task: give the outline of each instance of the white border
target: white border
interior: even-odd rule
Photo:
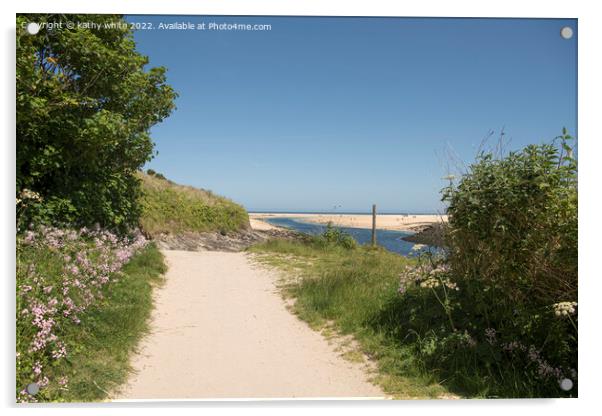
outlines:
[[[5,406],[12,406],[14,387],[14,267],[14,236],[11,231],[14,227],[14,151],[15,147],[14,84],[14,32],[16,12],[62,12],[144,14],[303,15],[338,16],[419,16],[456,17],[516,17],[579,18],[579,133],[580,181],[580,289],[580,398],[573,400],[526,400],[383,402],[272,401],[268,402],[177,402],[178,411],[194,412],[207,411],[223,412],[232,408],[259,414],[282,412],[281,406],[288,407],[287,413],[303,413],[344,408],[346,413],[361,414],[374,410],[399,414],[400,411],[454,414],[505,414],[521,410],[551,414],[581,413],[596,407],[601,387],[599,350],[601,345],[599,301],[602,275],[595,260],[599,255],[596,249],[601,233],[598,221],[600,178],[599,159],[602,154],[600,131],[601,93],[599,76],[602,72],[599,45],[602,34],[601,14],[595,9],[596,2],[556,1],[529,2],[524,0],[486,1],[452,0],[397,2],[377,0],[351,1],[320,0],[256,1],[235,0],[209,1],[172,0],[152,3],[148,0],[107,1],[84,3],[80,0],[39,0],[2,3],[2,77],[1,124],[6,132],[2,145],[2,235],[0,253],[4,269],[2,310],[5,333],[2,344],[2,395]],[[142,403],[114,403],[107,405],[52,405],[43,408],[44,414],[104,414],[108,412],[127,415],[146,406],[145,413],[162,414],[176,403],[154,401]],[[17,410],[27,414],[40,408],[36,406]]]

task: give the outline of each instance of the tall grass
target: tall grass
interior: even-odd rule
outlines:
[[[250,251],[258,254],[259,261],[281,268],[287,272],[299,274],[300,279],[294,279],[284,286],[284,294],[295,299],[294,312],[316,329],[332,323],[341,334],[352,334],[358,341],[364,353],[374,360],[378,368],[377,382],[390,394],[399,398],[435,398],[449,395],[449,391],[439,383],[437,377],[424,368],[412,345],[399,342],[399,334],[404,331],[388,319],[400,312],[390,309],[398,300],[399,273],[415,261],[379,248],[361,246],[349,249],[343,245],[329,242],[319,238],[308,238],[304,241],[290,241],[276,240],[251,247]]]
[[[225,233],[237,231],[248,228],[249,224],[248,214],[244,208],[230,200],[212,193],[212,192],[187,186],[178,185],[161,177],[139,173],[138,175],[142,183],[142,195],[140,199],[142,210],[140,225],[144,232],[151,236],[155,236],[165,233],[176,234],[184,232],[206,232],[213,231]]]

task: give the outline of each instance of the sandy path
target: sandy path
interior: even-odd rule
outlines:
[[[116,399],[255,398],[294,397],[384,397],[383,391],[366,381],[367,376],[359,365],[344,360],[323,337],[287,311],[275,287],[275,276],[251,263],[245,253],[164,251],[169,266],[165,286],[156,291],[156,308],[153,313],[151,334],[143,340],[140,353],[135,356],[132,363],[136,371]]]

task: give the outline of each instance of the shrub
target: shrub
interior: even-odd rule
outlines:
[[[333,226],[332,223],[328,223],[326,230],[318,237],[326,243],[340,246],[347,249],[351,249],[356,248],[358,244],[354,238],[350,235],[344,231],[339,228]]]
[[[165,82],[165,68],[145,68],[149,59],[136,52],[132,31],[120,15],[47,15],[17,15],[16,80],[16,180],[17,196],[26,188],[41,195],[41,202],[21,213],[20,224],[26,226],[33,222],[60,225],[91,225],[98,223],[104,227],[123,230],[136,224],[140,211],[137,201],[139,196],[139,182],[133,174],[152,157],[153,144],[148,130],[170,114],[176,94]],[[51,31],[44,26],[36,37],[26,33],[25,24],[32,20],[42,24],[84,21],[99,24],[99,29],[77,28]],[[113,26],[104,29],[105,23]]]
[[[444,200],[449,202],[449,223],[445,256],[421,253],[417,267],[408,268],[401,276],[399,309],[410,313],[399,315],[407,336],[403,341],[414,343],[418,353],[429,368],[437,369],[449,384],[472,394],[509,397],[556,397],[577,394],[577,163],[573,155],[572,138],[565,131],[553,143],[529,147],[497,159],[491,154],[482,154],[457,184],[444,189]],[[569,393],[560,389],[559,382],[567,377],[576,385]]]
[[[450,231],[448,236],[450,251],[449,260],[458,275],[481,280],[502,287],[510,302],[536,302],[543,305],[576,298],[577,290],[577,163],[570,144],[573,139],[565,132],[554,143],[527,147],[522,151],[511,153],[506,157],[497,160],[492,154],[482,154],[456,187],[452,186],[444,190],[444,200],[450,202],[448,208]]]

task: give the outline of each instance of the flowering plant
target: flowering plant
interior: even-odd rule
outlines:
[[[133,255],[147,244],[145,237],[137,232],[127,237],[120,237],[108,231],[97,228],[91,229],[69,230],[42,226],[17,236],[17,313],[16,317],[17,331],[17,401],[35,402],[41,397],[45,399],[59,399],[62,391],[69,389],[69,376],[59,371],[61,361],[68,360],[72,348],[77,348],[76,341],[63,338],[69,327],[78,326],[88,310],[102,306],[102,302],[113,283],[121,279],[120,271]],[[33,382],[41,391],[35,396],[25,388]]]
[[[521,388],[513,393],[506,391],[502,395],[524,397],[527,388],[538,393],[529,393],[537,397],[562,395],[563,386],[574,386],[577,379],[576,362],[573,354],[576,338],[577,302],[565,301],[546,306],[535,303],[505,303],[503,287],[496,282],[463,276],[456,271],[442,252],[434,253],[422,248],[415,252],[415,263],[405,267],[401,274],[398,290],[408,318],[399,323],[407,330],[404,341],[412,341],[424,364],[446,372],[447,376],[459,383],[476,385],[474,380],[501,377],[496,383],[507,383]]]

